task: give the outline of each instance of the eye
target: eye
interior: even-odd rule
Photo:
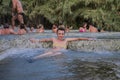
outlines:
[[[60,35],[64,35],[64,33],[57,33]]]

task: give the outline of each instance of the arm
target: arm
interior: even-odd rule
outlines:
[[[14,30],[10,29],[10,33],[13,34],[17,34]]]
[[[71,41],[82,40],[89,40],[89,38],[67,38],[67,41]]]
[[[33,38],[29,40],[34,43],[35,42],[44,42],[53,41],[53,38],[47,39],[36,39]]]

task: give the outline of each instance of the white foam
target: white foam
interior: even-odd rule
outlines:
[[[34,49],[30,48],[12,48],[7,50],[3,52],[2,51],[2,55],[0,55],[0,60],[2,60],[8,57],[29,57],[39,53],[45,49],[41,48],[38,48]]]

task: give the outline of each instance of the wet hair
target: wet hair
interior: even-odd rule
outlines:
[[[59,28],[65,28],[65,26],[63,25],[59,25]]]
[[[88,30],[91,24],[93,26],[96,27],[96,23],[90,22],[89,22],[87,26],[86,26]]]
[[[57,29],[57,33],[59,30],[64,31],[65,34],[65,28],[60,27],[60,28]]]
[[[52,29],[54,29],[58,28],[58,25],[56,24],[52,24],[55,26],[52,26]]]
[[[5,28],[3,29],[8,29],[9,27],[8,23],[7,25],[6,23],[3,27]]]
[[[41,25],[40,23],[37,27],[38,29],[43,27],[42,23]]]
[[[86,28],[89,29],[89,25],[87,24]]]
[[[54,24],[57,28],[58,26],[58,24],[54,23],[53,26]]]
[[[20,27],[20,29],[25,29],[25,25],[23,24],[21,24]]]
[[[52,29],[57,29],[57,27],[55,26],[53,26]]]
[[[94,25],[91,21],[91,23],[88,24],[94,26]]]
[[[101,30],[102,29],[98,28],[98,32],[101,32]]]
[[[87,27],[88,24],[85,22],[83,24],[82,22],[82,27],[84,27],[85,23]]]

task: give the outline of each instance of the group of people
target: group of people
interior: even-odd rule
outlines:
[[[12,6],[12,23],[11,27],[7,24],[4,25],[2,29],[0,29],[0,35],[7,34],[24,34],[28,32],[28,29],[27,31],[26,26],[24,22],[24,13],[22,5],[20,1],[18,0],[11,0]],[[98,29],[92,24],[90,24],[84,23],[82,27],[79,28],[79,32],[102,32],[103,30]],[[30,26],[30,32],[32,32],[43,33],[44,31],[44,26],[41,24],[40,23],[37,27],[37,29],[33,29],[35,28],[33,24],[33,26]],[[55,24],[53,24],[52,28],[52,32],[56,33],[58,28],[63,27],[61,28],[65,28],[65,32],[69,32],[70,31],[70,27],[66,26],[65,26],[62,24],[59,25],[59,26]],[[16,18],[19,22],[19,30],[16,32],[14,31],[15,27],[15,22]]]
[[[12,8],[12,20],[11,18],[12,22],[11,20],[12,24],[11,28],[10,25],[6,24],[4,24],[2,29],[0,29],[0,35],[11,34],[24,34],[28,31],[27,30],[24,23],[24,13],[22,5],[20,1],[18,0],[11,0]],[[14,30],[15,26],[15,22],[16,18],[19,22],[19,29],[16,33]]]
[[[55,33],[56,33],[58,28],[64,28],[65,30],[65,32],[69,32],[71,28],[67,26],[62,25],[64,24],[56,25],[58,24],[53,24],[52,28],[52,32]]]
[[[41,39],[37,39],[31,38],[30,41],[34,43],[35,42],[45,42],[49,41],[53,42],[53,48],[47,51],[43,54],[36,56],[30,59],[29,62],[31,62],[38,59],[39,58],[40,58],[48,56],[52,56],[61,54],[62,49],[67,49],[67,45],[69,41],[84,40],[92,40],[89,38],[64,38],[65,34],[65,33],[70,31],[70,27],[67,27],[66,25],[66,27],[62,24],[58,26],[55,23],[52,28],[52,32],[56,33],[57,37],[58,38],[53,38]],[[0,34],[4,35],[5,34],[24,34],[28,32],[35,32],[40,33],[44,32],[44,26],[41,24],[37,26],[37,29],[33,29],[35,28],[34,25],[30,27],[30,30],[28,31],[24,22],[24,13],[21,2],[18,0],[11,0],[12,2],[12,25],[11,27],[7,24],[4,25],[2,29],[0,29]],[[16,18],[19,22],[19,28],[17,32],[15,32],[15,22]],[[78,30],[81,32],[86,32],[87,30],[87,23],[86,25],[85,23],[83,27]],[[89,31],[92,32],[98,32],[98,30],[92,27],[94,26],[90,25],[89,26]]]
[[[36,26],[38,27],[35,29],[35,25],[33,24],[29,26],[30,30],[30,32],[32,32],[43,33],[44,31],[44,25],[40,24]]]
[[[86,23],[83,23],[82,27],[79,28],[79,32],[94,32],[92,33],[97,32],[104,32],[104,30],[102,29],[96,28],[96,26],[94,24],[90,23],[89,24],[85,22]]]
[[[17,34],[22,35],[27,33],[30,32],[43,33],[44,31],[44,26],[41,24],[38,25],[36,30],[35,28],[34,30],[34,27],[28,27],[30,28],[29,31],[25,24],[21,24],[16,28],[15,27],[14,29],[9,25],[8,24],[4,24],[2,28],[0,30],[0,35],[13,34]],[[17,29],[18,30],[16,31],[14,30]],[[17,28],[20,28],[18,29]]]
[[[68,42],[72,41],[81,40],[95,40],[91,38],[63,38],[65,37],[65,33],[70,31],[68,29],[70,28],[66,29],[67,28],[63,25],[60,25],[58,26],[54,24],[52,28],[52,31],[57,34],[57,38],[52,38],[40,39],[36,39],[32,38],[29,40],[33,43],[38,42],[46,42],[50,41],[54,44],[52,44],[53,47],[49,50],[45,51],[44,53],[33,57],[29,59],[28,58],[28,62],[32,63],[33,62],[37,60],[42,58],[47,57],[55,56],[63,54],[62,51],[63,49],[67,49]],[[87,29],[91,32],[101,32],[91,24],[90,23],[88,27],[87,23],[85,23],[82,28],[79,29],[80,32],[86,32],[87,30]]]
[[[45,26],[41,24],[37,25],[36,30],[35,27],[34,25],[29,26],[29,31],[27,28],[25,24],[20,24],[18,28],[19,28],[19,29],[16,33],[12,27],[9,26],[11,25],[5,24],[4,24],[2,29],[0,29],[0,35],[9,34],[20,34],[20,35],[28,33],[26,32],[30,32],[43,33],[45,31],[44,27]],[[97,28],[92,24],[89,24],[89,25],[86,23],[84,23],[82,27],[79,28],[79,32],[103,32],[105,31],[101,29],[101,30]],[[52,32],[55,33],[56,33],[58,28],[64,28],[65,30],[65,32],[70,32],[71,29],[67,26],[61,25],[57,26],[59,25],[53,24],[52,28]]]
[[[21,35],[27,33],[27,31],[24,24],[21,24],[19,27],[18,31],[16,32],[7,24],[6,23],[3,27],[3,28],[0,29],[0,35],[13,34],[17,34]]]

